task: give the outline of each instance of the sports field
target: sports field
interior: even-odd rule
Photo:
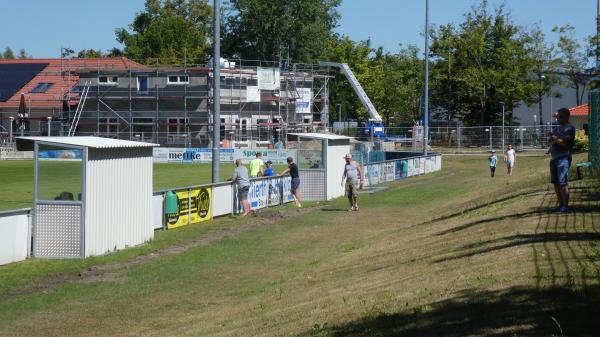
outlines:
[[[33,161],[0,161],[0,210],[14,209],[18,208],[31,207],[33,199]],[[212,172],[211,164],[180,164],[172,163],[168,164],[156,163],[154,167],[154,190],[197,185],[211,182]],[[80,179],[79,163],[73,162],[40,161],[40,178],[46,178],[44,186],[40,190],[40,194],[51,199],[62,191],[76,192],[72,194],[77,197],[77,183]],[[229,178],[234,168],[234,164],[222,164],[220,169],[222,181]],[[285,165],[273,165],[277,173],[285,170]]]
[[[600,186],[590,178],[572,182],[572,213],[562,215],[549,213],[556,199],[547,181],[547,157],[520,157],[513,176],[508,178],[500,165],[495,179],[489,178],[486,157],[446,156],[442,172],[392,183],[388,190],[360,196],[361,212],[347,212],[346,200],[307,204],[300,212],[289,206],[264,210],[249,218],[227,217],[177,230],[158,232],[153,243],[106,256],[79,261],[31,260],[0,267],[0,336],[382,336],[597,336],[600,326]]]

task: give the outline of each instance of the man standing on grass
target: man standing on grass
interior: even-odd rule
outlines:
[[[242,159],[236,159],[235,163],[236,167],[233,172],[233,176],[227,180],[232,181],[237,184],[237,191],[238,199],[241,204],[243,208],[243,212],[242,216],[246,216],[251,212],[251,208],[248,199],[248,195],[250,184],[248,173],[248,171],[245,166],[242,165]]]
[[[264,163],[262,159],[262,155],[261,151],[256,153],[256,158],[251,161],[249,166],[250,168],[250,176],[251,178],[255,178],[261,175],[262,175],[262,169],[264,165]]]
[[[358,188],[363,189],[364,177],[363,172],[360,164],[352,160],[352,154],[346,154],[344,158],[346,162],[342,178],[342,186],[344,186],[344,180],[346,180],[345,185],[345,193],[347,196],[351,207],[348,211],[359,211],[358,202]]]
[[[571,152],[575,136],[575,129],[573,125],[569,123],[570,111],[566,108],[560,108],[555,115],[559,124],[552,132],[548,134],[549,138],[550,150],[551,157],[550,166],[551,183],[554,184],[555,192],[560,205],[552,211],[558,213],[567,213],[569,200],[568,179],[568,173],[572,159]]]
[[[509,176],[512,175],[512,171],[515,163],[516,163],[516,154],[511,144],[509,144],[504,159],[506,161],[507,165],[507,173]]]
[[[298,166],[293,161],[293,157],[287,157],[288,168],[279,174],[279,176],[283,176],[289,172],[291,177],[291,192],[294,197],[294,200],[297,207],[301,209],[300,195],[298,189],[299,189],[300,181]]]

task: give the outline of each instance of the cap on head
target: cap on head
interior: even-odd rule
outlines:
[[[349,153],[348,153],[343,157],[346,159],[351,159],[352,157],[353,156]]]
[[[270,161],[269,159],[266,163],[266,164],[271,165],[272,163],[271,159]]]

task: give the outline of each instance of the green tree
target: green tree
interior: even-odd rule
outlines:
[[[25,50],[25,48],[24,50],[23,48],[19,50],[19,54],[18,58],[21,59],[26,59],[31,57],[29,56],[28,56]]]
[[[149,64],[154,63],[182,64],[185,57],[189,63],[204,62],[208,52],[212,9],[207,0],[146,0],[144,10],[135,16],[133,23],[129,25],[130,31],[124,28],[115,29],[117,41],[125,45],[123,52],[129,58]]]
[[[84,49],[80,51],[79,52],[77,56],[79,58],[100,58],[104,57],[103,53],[99,50],[89,49]]]
[[[573,26],[567,25],[553,28],[553,32],[558,34],[559,40],[557,45],[560,58],[560,65],[568,79],[567,87],[575,90],[576,100],[576,104],[580,106],[585,90],[585,85],[590,75],[591,69],[589,61],[588,52],[583,50],[581,45],[575,37],[575,31]]]
[[[534,25],[532,29],[528,34],[527,39],[527,46],[531,63],[531,71],[534,81],[530,81],[531,88],[530,92],[535,93],[535,97],[532,97],[527,103],[536,100],[538,104],[539,125],[544,125],[542,105],[543,96],[544,97],[552,94],[551,90],[554,85],[560,83],[560,77],[558,74],[558,68],[560,61],[556,56],[555,46],[546,42],[545,37],[538,25]]]
[[[15,56],[11,48],[10,47],[6,47],[4,53],[2,54],[2,58],[7,59],[14,59],[15,57]]]
[[[223,43],[223,52],[225,56],[259,60],[278,60],[283,58],[301,62],[315,62],[323,55],[329,39],[333,35],[332,31],[337,25],[339,14],[336,10],[342,0],[230,0],[226,8],[226,12]]]
[[[513,22],[510,14],[506,12],[504,6],[500,6],[489,12],[487,1],[483,1],[464,16],[464,21],[457,26],[448,25],[432,33],[433,41],[431,51],[435,65],[433,69],[438,73],[431,77],[435,79],[447,78],[438,84],[434,83],[433,101],[446,106],[433,106],[449,111],[462,118],[465,123],[483,125],[499,123],[502,117],[501,102],[505,102],[507,120],[512,121],[512,109],[521,101],[530,102],[532,95],[531,59],[526,46],[527,36],[524,30]],[[440,98],[439,95],[449,95],[454,94],[456,101]]]

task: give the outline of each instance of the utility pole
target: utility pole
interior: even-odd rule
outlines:
[[[426,6],[425,29],[425,53],[424,57],[425,65],[425,70],[424,87],[425,85],[424,94],[424,119],[423,142],[423,155],[427,156],[428,152],[428,143],[429,111],[428,102],[429,86],[428,75],[429,71],[428,58],[429,51],[428,40],[429,14],[429,0],[426,0]]]
[[[213,124],[212,159],[212,182],[217,184],[220,180],[220,0],[214,0],[213,17],[214,42],[213,49]]]
[[[502,150],[504,153],[505,147],[505,109],[504,102],[500,102],[502,110]]]

